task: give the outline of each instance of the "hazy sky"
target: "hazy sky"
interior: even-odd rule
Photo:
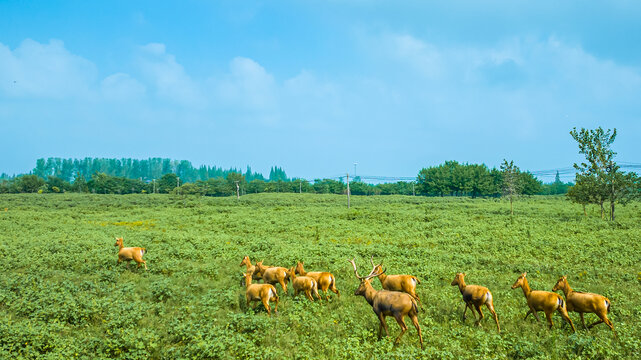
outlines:
[[[569,132],[574,127],[616,127],[620,133],[614,145],[619,160],[641,163],[638,143],[641,127],[641,3],[637,1],[263,1],[0,1],[0,8],[0,172],[15,173],[29,172],[39,157],[162,157],[191,160],[193,164],[245,167],[267,174],[273,164],[284,168],[288,175],[314,179],[353,171],[353,162],[358,162],[357,175],[415,176],[421,168],[452,160],[498,166],[505,157],[527,171],[565,168],[581,158]]]

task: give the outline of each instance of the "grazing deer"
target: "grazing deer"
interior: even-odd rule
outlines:
[[[335,276],[328,272],[306,272],[304,269],[304,262],[297,262],[297,265],[295,269],[295,273],[303,276],[307,276],[313,278],[318,284],[318,286],[322,292],[323,291],[327,300],[329,300],[328,289],[335,293],[340,297],[340,293],[335,284]]]
[[[318,292],[318,285],[317,281],[313,278],[309,276],[297,276],[295,272],[295,267],[292,267],[289,271],[289,275],[292,281],[292,285],[294,289],[294,296],[297,296],[299,292],[303,291],[308,299],[313,302],[314,300],[312,294],[316,296],[320,301],[321,298]]]
[[[417,316],[418,310],[416,300],[407,293],[387,290],[376,291],[370,283],[370,279],[379,275],[385,271],[376,272],[376,267],[373,268],[369,275],[362,277],[358,275],[354,259],[348,261],[353,265],[355,275],[361,282],[354,295],[359,295],[364,297],[378,317],[380,322],[378,335],[379,341],[382,335],[383,328],[387,336],[389,336],[388,328],[384,318],[387,316],[393,316],[401,328],[401,332],[395,341],[395,345],[397,345],[408,328],[404,321],[405,315],[409,316],[418,332],[421,348],[424,349],[422,335]]]
[[[386,275],[381,271],[382,267],[382,263],[376,266],[373,264],[373,256],[370,260],[373,267],[375,267],[375,272],[379,273],[378,278],[382,285],[383,289],[391,291],[399,291],[407,293],[411,296],[420,304],[420,299],[416,293],[416,285],[421,283],[416,276],[408,275]]]
[[[577,312],[580,314],[581,322],[586,330],[601,323],[606,323],[614,333],[613,323],[608,319],[607,314],[610,310],[611,303],[609,299],[601,295],[593,293],[577,292],[570,287],[566,276],[562,276],[557,282],[552,291],[562,290],[565,295],[567,306],[567,310],[570,312]],[[587,327],[584,321],[584,313],[594,313],[601,319]]]
[[[573,331],[576,332],[574,325],[568,315],[565,302],[561,296],[556,293],[545,291],[532,291],[526,278],[526,271],[518,277],[518,278],[511,288],[514,289],[521,287],[527,300],[528,307],[530,308],[525,317],[532,313],[538,322],[540,320],[536,311],[544,311],[549,325],[550,330],[553,326],[552,313],[557,310],[561,316],[569,323]]]
[[[263,281],[266,283],[274,285],[274,284],[279,283],[286,294],[287,292],[287,284],[289,277],[288,269],[283,267],[267,267],[262,265],[262,261],[256,263],[256,269],[254,273],[262,277]]]
[[[247,307],[250,307],[250,302],[255,301],[261,301],[270,316],[271,316],[271,310],[269,302],[274,300],[275,304],[274,312],[277,313],[277,309],[279,301],[276,289],[273,285],[269,284],[252,284],[252,273],[248,272],[244,274],[246,287],[246,295]]]
[[[484,317],[481,308],[482,305],[486,305],[488,309],[491,313],[496,323],[498,332],[500,333],[500,327],[497,314],[494,309],[492,295],[486,287],[475,285],[466,285],[464,279],[466,275],[465,273],[457,273],[451,284],[453,286],[458,285],[460,291],[463,297],[463,301],[465,302],[465,309],[463,313],[463,320],[466,320],[466,312],[469,307],[476,321],[476,316],[474,312],[475,308],[480,316],[476,323],[480,328],[481,326],[480,322]]]
[[[146,253],[146,249],[141,247],[124,247],[123,243],[123,239],[121,236],[120,238],[116,237],[116,241],[115,246],[119,248],[118,255],[118,264],[125,260],[128,268],[129,266],[129,261],[134,260],[140,268],[142,263],[147,271],[146,261],[142,259],[143,255]]]

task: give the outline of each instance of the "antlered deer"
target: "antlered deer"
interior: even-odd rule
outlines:
[[[387,275],[382,272],[382,264],[375,266],[373,262],[373,256],[370,260],[373,267],[375,267],[375,272],[379,273],[378,278],[382,285],[383,289],[391,291],[399,291],[404,292],[408,294],[413,297],[416,301],[420,303],[420,299],[416,293],[416,285],[421,283],[420,282],[417,277],[412,275]]]
[[[368,276],[362,277],[358,275],[354,259],[348,261],[353,265],[355,275],[361,282],[354,295],[359,295],[364,297],[378,317],[380,323],[378,337],[380,339],[384,328],[387,336],[389,336],[388,328],[384,318],[387,316],[393,316],[401,328],[401,332],[394,342],[397,346],[407,329],[408,329],[404,321],[404,316],[409,316],[417,330],[421,348],[423,348],[423,342],[422,335],[417,316],[418,310],[416,300],[407,293],[387,290],[376,291],[370,283],[370,279],[379,275],[385,271],[376,272],[374,267]]]
[[[531,313],[533,314],[537,321],[540,321],[536,311],[544,311],[549,325],[550,330],[553,326],[552,313],[557,310],[561,316],[569,323],[573,331],[576,332],[574,325],[568,315],[565,302],[561,296],[556,293],[545,291],[532,291],[526,278],[526,271],[518,277],[516,281],[512,286],[512,290],[521,287],[526,298],[528,306],[531,309],[526,313],[525,319]]]
[[[465,309],[463,313],[463,320],[466,320],[466,312],[469,307],[476,321],[476,317],[474,310],[476,309],[480,316],[476,323],[480,328],[481,326],[480,322],[484,317],[481,308],[482,305],[486,305],[493,316],[496,323],[498,332],[500,333],[500,327],[497,314],[494,309],[492,295],[486,287],[475,285],[466,285],[464,279],[466,275],[465,273],[457,273],[451,285],[454,286],[458,285],[460,291],[463,297],[465,304]]]
[[[316,280],[321,291],[323,291],[327,300],[329,299],[328,293],[328,289],[335,293],[340,297],[340,293],[335,284],[335,276],[328,272],[306,272],[304,269],[304,262],[298,262],[294,273],[304,276],[308,276]]]
[[[314,301],[312,294],[316,296],[320,301],[321,298],[318,292],[318,285],[317,281],[313,278],[309,276],[297,276],[295,273],[295,267],[292,267],[289,271],[289,275],[292,281],[292,285],[294,289],[294,296],[297,296],[299,292],[303,292],[310,301]]]
[[[555,291],[562,290],[566,297],[567,309],[569,311],[578,312],[580,315],[581,321],[585,329],[587,330],[584,320],[584,313],[594,313],[601,319],[588,327],[590,328],[603,322],[610,327],[614,333],[613,323],[608,319],[607,314],[610,310],[610,306],[611,304],[609,299],[601,295],[593,293],[577,292],[570,287],[566,276],[561,276],[552,290]]]
[[[123,243],[123,239],[121,236],[120,238],[116,237],[116,241],[115,246],[119,248],[118,257],[118,264],[122,262],[122,261],[126,261],[127,267],[129,266],[129,261],[134,260],[137,264],[139,268],[143,264],[146,271],[147,269],[146,261],[142,259],[143,255],[146,253],[146,249],[141,247],[124,247]]]
[[[270,284],[252,284],[252,273],[248,272],[244,274],[246,287],[246,296],[247,306],[250,307],[250,302],[255,301],[261,301],[270,316],[271,316],[271,309],[269,303],[271,301],[275,301],[275,305],[274,312],[277,313],[277,309],[279,301],[279,296],[278,298],[277,292],[274,286]]]

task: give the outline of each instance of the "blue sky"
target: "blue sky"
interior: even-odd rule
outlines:
[[[417,1],[395,2],[369,1],[180,1],[73,1],[33,2],[0,0],[0,139],[0,172],[19,173],[31,171],[39,157],[164,157],[226,167],[246,167],[265,173],[274,165],[283,167],[288,175],[314,179],[353,171],[353,162],[358,162],[357,175],[415,176],[421,168],[452,160],[496,166],[506,157],[523,169],[534,171],[569,167],[581,158],[569,132],[574,127],[616,127],[619,133],[614,146],[620,161],[641,163],[637,142],[641,127],[641,5],[635,1],[536,1]]]

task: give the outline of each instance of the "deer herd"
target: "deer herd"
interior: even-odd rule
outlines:
[[[404,320],[407,315],[417,330],[421,348],[423,348],[423,338],[418,319],[418,306],[421,302],[415,288],[420,282],[416,276],[408,275],[387,275],[381,264],[375,265],[373,258],[369,259],[373,268],[367,276],[359,276],[354,258],[347,261],[351,263],[356,278],[361,282],[353,295],[363,296],[379,319],[378,337],[381,338],[383,329],[389,337],[386,316],[393,316],[402,330],[394,342],[396,346],[408,328]],[[269,315],[273,312],[269,302],[274,302],[274,313],[277,313],[279,298],[275,285],[279,284],[285,294],[290,280],[296,297],[299,293],[304,293],[307,299],[313,302],[315,298],[322,300],[319,290],[323,292],[325,299],[329,300],[328,290],[340,297],[340,293],[336,286],[336,277],[329,272],[305,272],[303,261],[298,263],[292,267],[265,266],[261,260],[252,266],[249,256],[244,256],[240,265],[247,268],[242,274],[241,284],[244,282],[247,307],[260,300]],[[531,290],[524,271],[517,279],[511,289],[522,288],[529,309],[526,314],[525,319],[531,314],[539,321],[538,311],[544,311],[550,330],[553,326],[552,315],[556,310],[576,333],[576,329],[567,312],[578,312],[583,326],[586,330],[604,322],[617,337],[612,324],[607,315],[610,311],[611,301],[607,298],[598,294],[574,291],[570,286],[566,276],[561,276],[551,291]],[[475,325],[480,327],[483,317],[482,306],[485,305],[493,317],[499,334],[501,331],[498,316],[494,308],[493,296],[488,288],[478,285],[466,285],[465,280],[466,273],[457,273],[450,285],[458,287],[465,305],[462,317],[465,321],[467,309],[471,311],[475,319]],[[143,247],[124,247],[122,238],[116,238],[115,246],[119,249],[118,262],[134,260],[138,265],[147,269],[146,262],[142,258],[146,251]],[[585,325],[584,313],[595,313],[600,320],[588,326]],[[373,277],[378,277],[383,290],[376,290],[371,283]],[[564,293],[565,299],[556,292],[558,289]],[[475,312],[479,315],[477,320]]]

